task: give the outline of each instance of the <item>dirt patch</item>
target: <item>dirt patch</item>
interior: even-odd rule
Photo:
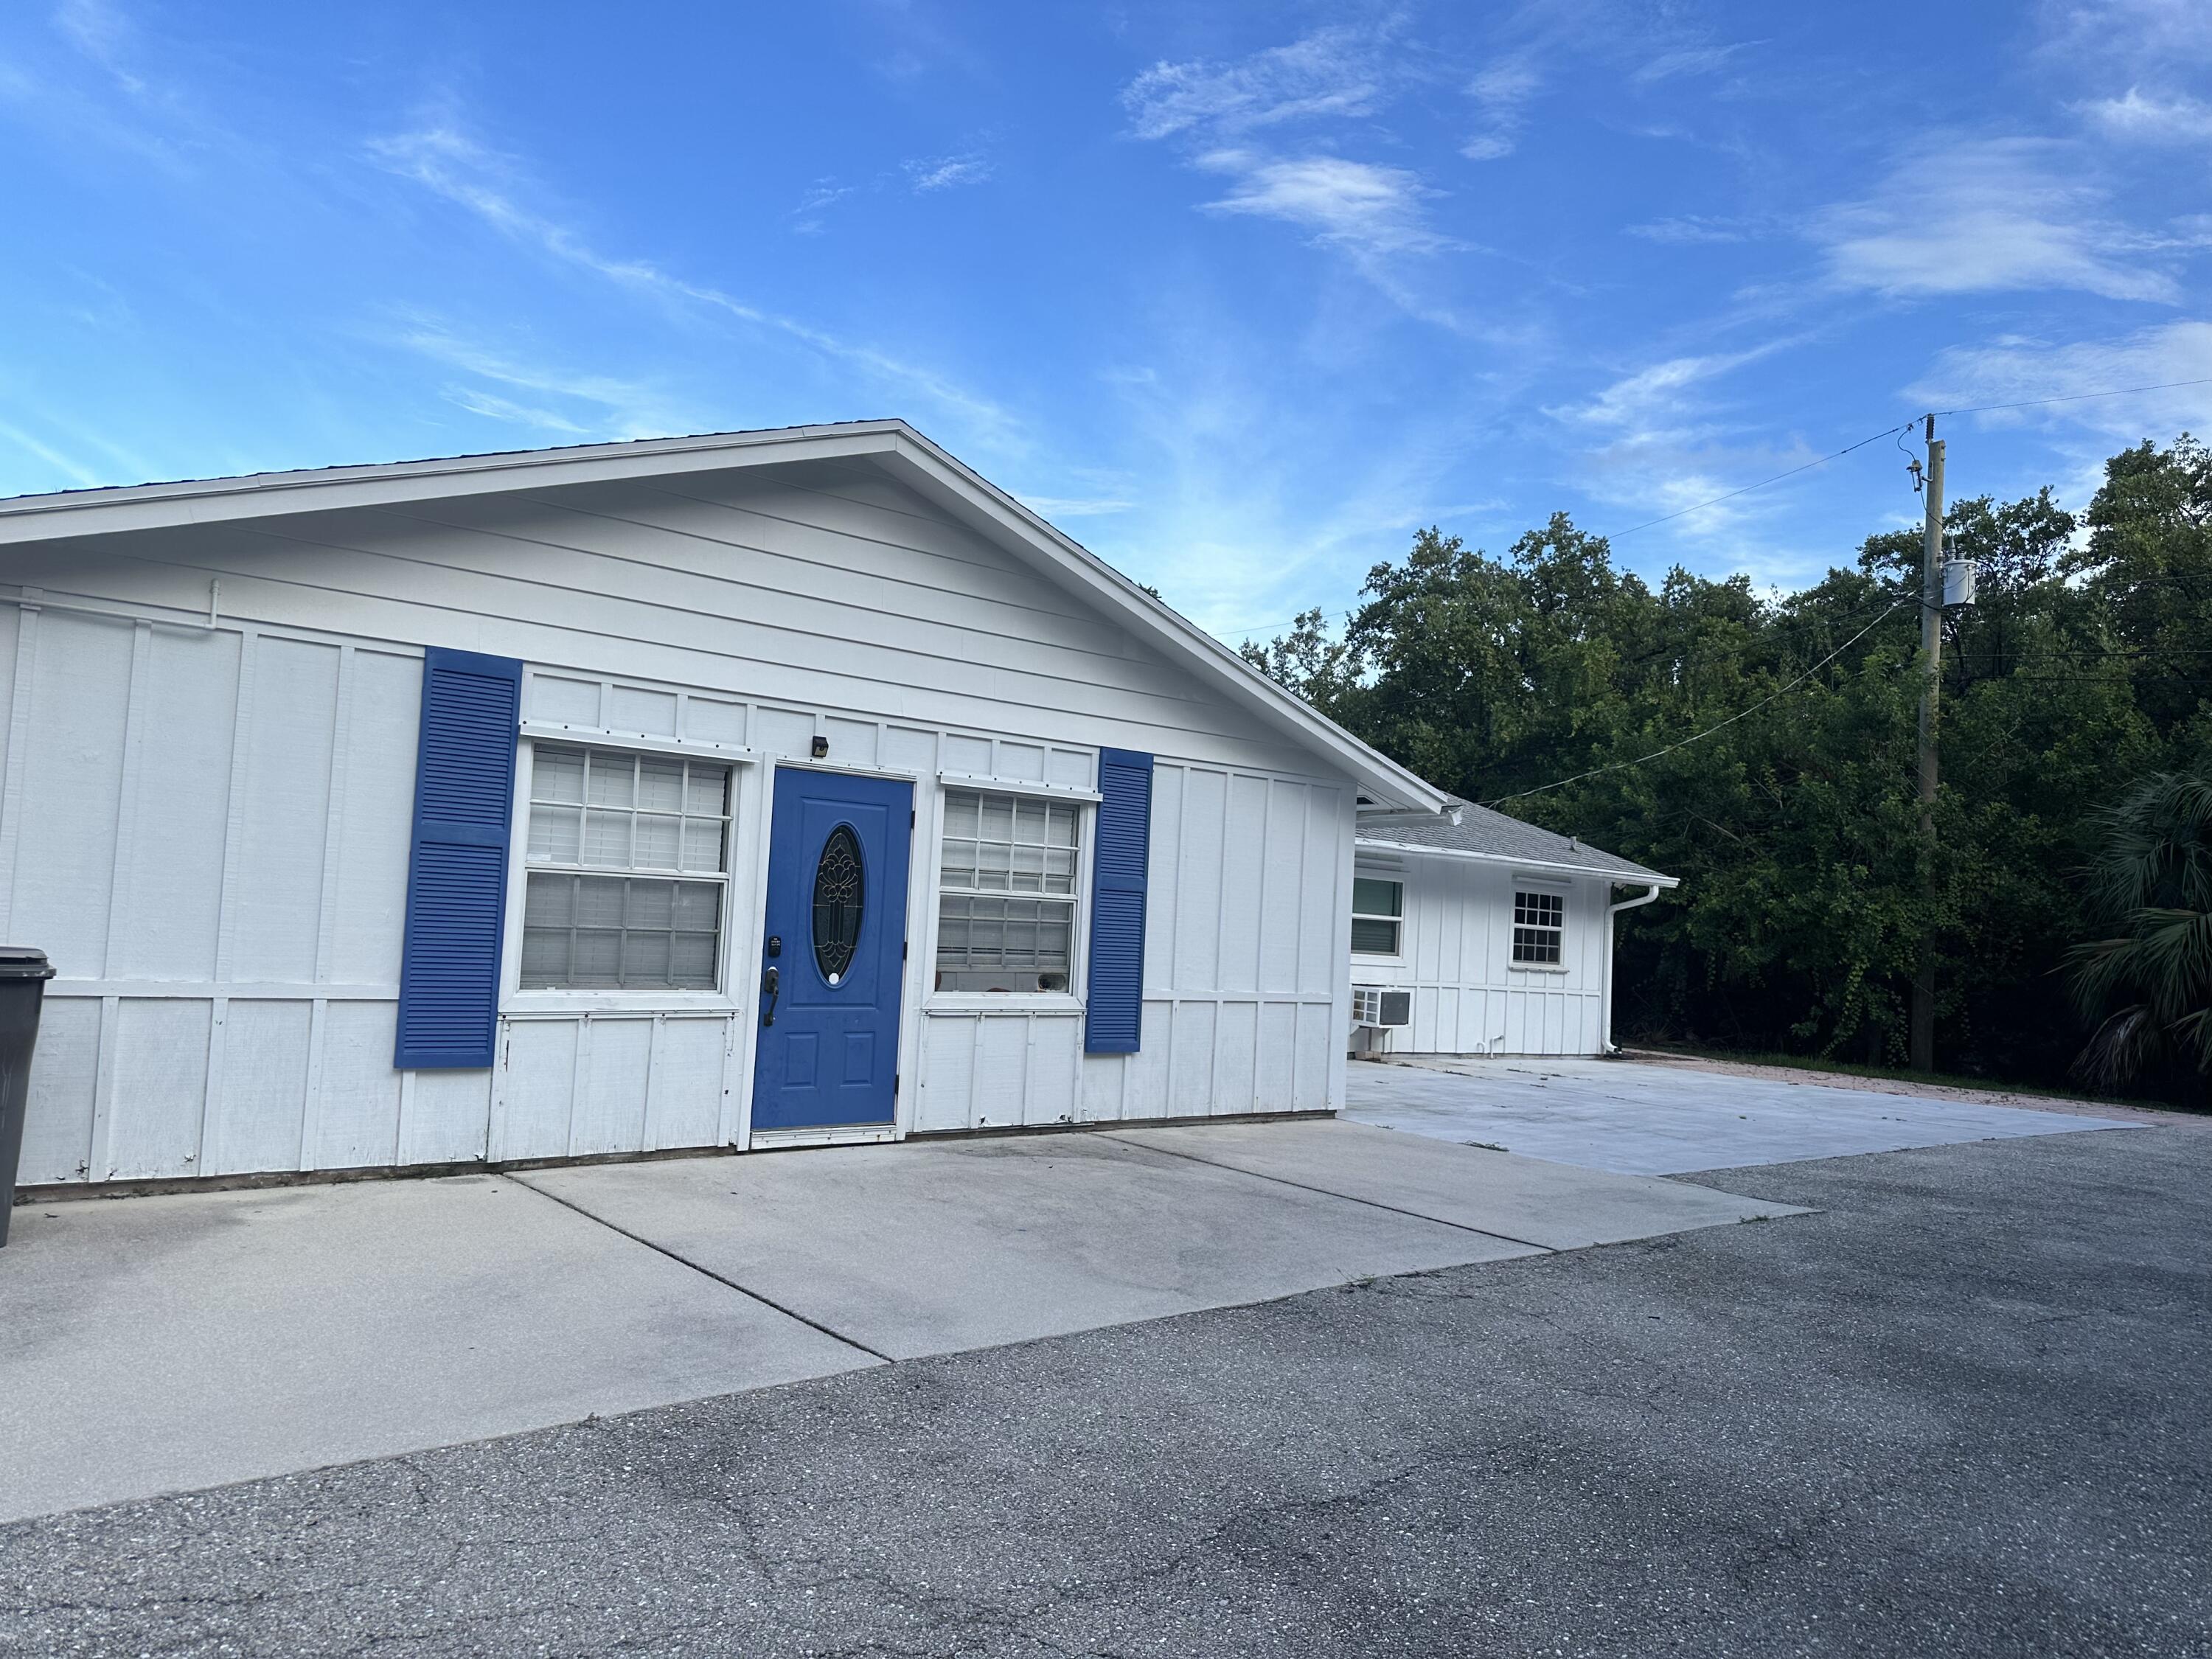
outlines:
[[[2212,1115],[2143,1106],[2116,1104],[2012,1091],[1822,1072],[1650,1050],[1624,1048],[1620,1058],[1639,1063],[1798,1085],[2016,1108],[2167,1127],[2212,1129]]]

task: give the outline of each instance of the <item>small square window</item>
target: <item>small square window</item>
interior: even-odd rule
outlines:
[[[1401,954],[1403,907],[1403,884],[1398,880],[1357,876],[1353,881],[1352,934],[1352,949],[1357,954],[1395,957]]]
[[[1556,967],[1563,965],[1564,896],[1557,893],[1516,890],[1514,896],[1514,917],[1510,961],[1518,965]]]

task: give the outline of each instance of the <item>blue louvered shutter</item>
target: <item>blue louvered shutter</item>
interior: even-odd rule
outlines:
[[[493,1063],[522,664],[513,659],[434,648],[426,652],[411,854],[405,915],[395,1065],[401,1069],[488,1067]]]
[[[1102,798],[1096,817],[1085,1050],[1091,1053],[1135,1053],[1140,1047],[1150,817],[1154,761],[1149,754],[1105,749],[1100,754],[1098,786]]]

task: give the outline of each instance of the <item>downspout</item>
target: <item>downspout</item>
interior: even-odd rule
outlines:
[[[1601,1054],[1609,1055],[1618,1052],[1613,1041],[1613,965],[1616,932],[1613,920],[1620,913],[1648,905],[1656,900],[1662,890],[1660,884],[1651,883],[1640,896],[1607,905],[1607,923],[1601,1000]]]

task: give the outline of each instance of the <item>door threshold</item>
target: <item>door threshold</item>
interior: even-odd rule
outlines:
[[[749,1151],[764,1151],[815,1146],[890,1143],[900,1138],[895,1125],[762,1130],[753,1132],[749,1139]]]

